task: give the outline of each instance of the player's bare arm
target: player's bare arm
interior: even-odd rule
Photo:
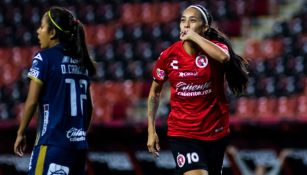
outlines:
[[[162,89],[162,86],[161,86],[157,83],[153,81],[148,98],[148,122],[148,138],[147,145],[149,152],[151,152],[154,156],[155,157],[159,155],[158,153],[160,149],[158,136],[156,132],[155,123],[155,117],[158,109],[159,103],[160,94]]]
[[[230,58],[229,54],[227,53],[221,48],[216,45],[212,42],[190,29],[186,29],[181,35],[183,35],[180,37],[184,40],[189,40],[195,43],[203,50],[212,58],[215,59],[220,62],[223,63],[227,62]]]

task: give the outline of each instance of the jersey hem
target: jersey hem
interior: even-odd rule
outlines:
[[[35,77],[29,75],[28,78],[29,78],[34,81],[40,84],[43,84],[43,82],[39,79]]]
[[[218,140],[230,134],[229,130],[228,132],[223,133],[215,136],[205,137],[193,136],[178,134],[167,134],[167,136],[172,137],[181,137],[191,139],[206,141],[209,141]]]

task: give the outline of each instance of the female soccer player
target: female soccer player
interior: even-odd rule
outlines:
[[[225,82],[224,77],[226,77],[229,88],[236,94],[243,93],[248,82],[247,61],[235,54],[226,36],[211,26],[212,22],[212,17],[204,7],[200,5],[191,5],[184,10],[181,17],[180,26],[180,40],[162,52],[155,65],[153,72],[153,80],[148,98],[148,139],[147,143],[148,149],[154,156],[157,156],[160,149],[158,136],[155,127],[155,116],[157,112],[161,90],[165,81],[169,81],[171,88],[171,110],[168,117],[168,129],[167,133],[171,149],[176,162],[178,173],[186,175],[220,175],[222,170],[222,163],[229,132],[229,110],[224,87]]]
[[[32,152],[29,169],[29,174],[33,175],[66,174],[85,175],[86,150],[88,146],[87,139],[87,131],[89,127],[92,113],[92,104],[90,92],[90,76],[95,75],[95,68],[93,63],[90,58],[85,41],[85,35],[83,25],[66,9],[59,7],[52,7],[43,16],[41,20],[41,24],[37,31],[40,46],[42,50],[34,56],[31,67],[28,74],[30,81],[28,96],[25,103],[24,111],[18,131],[14,147],[14,152],[21,157],[24,153],[26,145],[26,129],[38,106],[39,118],[39,124],[36,144]]]

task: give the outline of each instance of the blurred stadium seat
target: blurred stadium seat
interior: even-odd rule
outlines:
[[[296,100],[296,96],[292,96],[286,97],[287,96],[284,96],[277,98],[277,102],[276,106],[277,108],[276,115],[282,120],[288,120],[293,121],[295,120],[295,116]]]
[[[142,23],[142,4],[138,3],[125,3],[121,5],[121,14],[123,14],[120,19],[121,23],[131,25]]]
[[[262,44],[257,40],[253,39],[249,39],[251,40],[246,41],[246,45],[244,51],[244,57],[245,57],[251,60],[262,58],[262,54],[260,45]]]
[[[274,59],[279,56],[282,52],[283,48],[283,44],[281,39],[265,39],[265,40],[261,42],[261,51],[265,58],[270,59]]]
[[[257,120],[270,123],[271,122],[275,122],[281,119],[277,117],[279,116],[276,116],[276,98],[272,97],[268,97],[262,96],[264,97],[260,97],[257,99],[255,112],[257,119]]]
[[[297,97],[296,112],[296,116],[297,116],[299,120],[306,121],[307,121],[307,94],[302,94],[304,95],[300,95]]]
[[[238,120],[250,121],[255,119],[255,112],[256,100],[255,98],[247,97],[241,97],[237,99],[236,110],[235,114],[234,115],[240,119]]]

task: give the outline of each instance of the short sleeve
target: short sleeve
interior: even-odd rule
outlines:
[[[164,52],[162,52],[159,57],[155,64],[152,72],[153,78],[155,81],[159,82],[163,82],[167,80],[167,54]]]
[[[213,43],[223,50],[225,53],[229,55],[229,50],[227,46],[228,45],[226,45],[222,43],[217,41],[213,41]]]
[[[27,75],[30,79],[42,84],[43,82],[44,72],[45,72],[44,68],[44,64],[43,59],[40,53],[37,53],[33,58],[31,67]]]

